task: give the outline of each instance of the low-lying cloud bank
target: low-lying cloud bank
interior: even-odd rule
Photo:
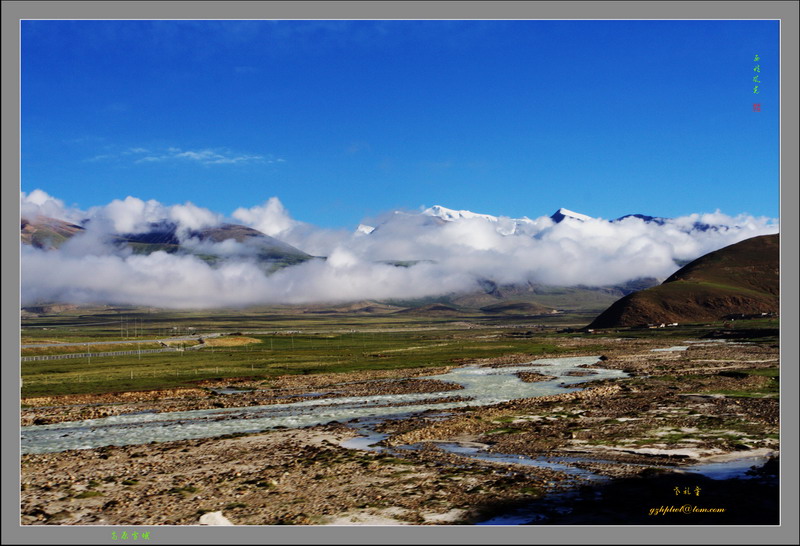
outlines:
[[[643,277],[665,278],[677,269],[676,261],[685,261],[748,238],[778,231],[777,220],[743,215],[732,217],[718,212],[671,219],[661,224],[631,217],[614,223],[601,219],[552,221],[547,215],[534,219],[467,217],[448,222],[428,213],[391,212],[363,223],[378,227],[373,232],[322,229],[293,219],[276,196],[256,207],[236,209],[230,218],[190,203],[170,205],[130,197],[84,211],[73,209],[39,189],[21,196],[22,217],[47,216],[83,225],[87,229],[54,251],[22,245],[22,304],[50,302],[139,304],[162,307],[194,308],[283,303],[339,302],[366,299],[414,298],[478,289],[481,279],[503,284],[526,283],[599,286],[617,284]],[[230,240],[219,242],[195,240],[193,232],[226,222],[245,224],[314,256],[326,256],[266,274],[251,245]],[[158,253],[140,256],[109,242],[114,234],[146,233],[167,221],[177,226],[176,234],[187,249],[226,257],[212,266],[194,255]],[[392,263],[405,262],[402,268]]]

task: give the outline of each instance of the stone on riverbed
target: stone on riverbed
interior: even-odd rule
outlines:
[[[216,511],[203,514],[199,520],[199,525],[233,525],[233,523],[224,516],[221,511]]]

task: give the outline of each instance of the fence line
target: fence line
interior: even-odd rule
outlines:
[[[183,350],[179,348],[159,348],[157,349],[149,349],[122,351],[90,353],[77,353],[59,354],[47,355],[21,356],[21,361],[28,361],[51,360],[60,359],[81,358],[98,357],[119,356],[134,355],[146,353],[171,352]]]

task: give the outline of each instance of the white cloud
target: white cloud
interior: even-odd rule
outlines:
[[[298,223],[290,217],[288,212],[277,197],[271,197],[262,205],[249,208],[238,208],[233,212],[232,216],[244,224],[271,236],[276,236],[296,226]]]
[[[89,158],[88,158],[83,161],[88,162],[95,162],[104,161],[115,158],[116,157],[112,154],[99,154]]]
[[[194,150],[182,150],[178,148],[169,148],[164,152],[159,154],[146,156],[137,160],[136,163],[148,162],[177,161],[188,161],[206,165],[237,164],[242,163],[265,162],[271,163],[275,161],[260,155],[237,154],[226,150],[214,150],[210,149]]]
[[[270,155],[250,154],[233,151],[226,148],[208,148],[193,150],[187,150],[175,147],[171,147],[154,150],[141,147],[132,147],[120,152],[99,154],[85,160],[90,162],[120,160],[132,161],[137,164],[164,162],[181,162],[205,165],[224,165],[262,163],[267,164],[282,163],[286,161],[281,158],[276,158]]]
[[[258,266],[246,260],[228,262],[219,267],[212,267],[195,257],[175,255],[159,252],[148,255],[77,255],[67,252],[42,250],[25,246],[22,251],[23,305],[41,301],[66,301],[82,303],[108,302],[186,308],[241,306],[268,303],[305,303],[322,301],[335,302],[366,298],[382,298],[394,296],[417,297],[472,287],[474,280],[468,273],[444,272],[430,264],[408,269],[362,261],[343,250],[334,252],[330,261],[315,260],[266,276]]]
[[[190,202],[180,205],[174,205],[169,208],[169,219],[175,222],[180,226],[187,229],[196,230],[220,224],[222,221],[222,216],[204,208],[198,207]]]
[[[197,251],[230,257],[214,267],[192,256],[155,253],[148,256],[134,255],[103,243],[103,234],[150,231],[152,224],[165,221],[177,223],[180,230],[195,230],[225,222],[224,216],[190,203],[167,205],[130,196],[84,212],[66,208],[63,202],[39,190],[21,196],[22,209],[65,219],[78,217],[89,218],[86,234],[75,237],[58,251],[23,248],[23,302],[66,301],[128,303],[170,307],[239,306],[263,303],[294,303],[421,297],[475,289],[482,278],[502,284],[531,282],[556,285],[609,285],[643,277],[665,278],[677,269],[676,260],[688,260],[756,235],[778,232],[775,220],[742,215],[731,217],[718,211],[668,220],[662,225],[632,218],[613,223],[597,219],[554,223],[545,217],[517,222],[508,218],[492,221],[481,218],[464,218],[448,222],[419,213],[390,213],[364,221],[377,228],[369,234],[353,231],[321,229],[293,219],[276,196],[259,206],[236,209],[232,218],[315,256],[327,256],[327,260],[313,260],[266,275],[255,261],[255,248],[232,240],[217,243],[192,239],[185,242]],[[384,261],[417,261],[410,268],[387,265]],[[697,223],[710,224],[713,229],[697,229]]]
[[[39,189],[36,189],[28,194],[21,192],[20,197],[20,210],[22,218],[32,219],[38,216],[42,216],[58,218],[70,222],[78,222],[82,219],[80,211],[66,207],[63,201],[54,197]]]
[[[124,200],[117,199],[104,206],[91,208],[88,212],[89,217],[96,226],[99,221],[110,226],[109,230],[118,233],[137,233],[149,230],[149,224],[165,217],[166,207],[154,200],[145,201],[128,195]]]

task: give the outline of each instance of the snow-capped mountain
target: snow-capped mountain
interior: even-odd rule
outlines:
[[[541,222],[527,217],[519,218],[501,217],[485,214],[476,213],[466,210],[455,210],[437,205],[425,210],[420,214],[431,217],[443,222],[451,222],[463,220],[471,220],[478,219],[488,221],[496,225],[496,230],[503,235],[507,235],[526,234],[534,230],[542,228]]]
[[[566,219],[585,221],[592,219],[590,216],[572,211],[564,208],[559,208],[554,214],[549,217],[556,223],[559,223]]]
[[[654,223],[660,225],[664,225],[668,219],[661,217],[655,217],[647,215],[639,214],[629,214],[618,218],[612,221],[612,223],[623,221],[630,218],[635,218],[643,221],[646,223]]]
[[[536,222],[527,217],[517,218],[498,217],[486,214],[475,213],[467,210],[455,210],[437,205],[424,210],[421,214],[438,218],[449,222],[464,219],[473,219],[478,218],[487,220],[493,222],[499,222],[503,219],[509,220],[518,224],[532,224]],[[549,217],[554,223],[558,223],[566,219],[584,221],[592,219],[590,216],[572,211],[565,208],[560,208]]]
[[[739,229],[736,225],[708,224],[700,221],[683,218],[676,219],[640,214],[630,214],[611,220],[593,217],[561,207],[549,216],[544,215],[532,219],[528,217],[516,218],[479,213],[466,210],[451,209],[440,205],[436,205],[419,212],[394,211],[377,221],[359,225],[355,231],[355,235],[364,236],[388,229],[398,233],[412,229],[435,229],[459,222],[488,222],[496,232],[504,236],[525,236],[539,239],[545,236],[562,223],[578,225],[587,222],[600,222],[614,225],[622,223],[638,222],[655,226],[669,225],[681,232],[688,233],[734,229]]]
[[[356,231],[357,234],[365,234],[367,235],[371,233],[375,230],[375,227],[361,223],[357,228]]]
[[[484,221],[492,223],[499,234],[506,236],[518,235],[535,236],[548,228],[565,220],[584,222],[593,218],[590,216],[572,211],[565,208],[560,208],[550,216],[543,216],[533,219],[527,217],[515,218],[473,212],[468,210],[455,210],[440,205],[436,205],[415,214],[397,211],[387,220],[374,228],[363,224],[358,227],[355,233],[362,234],[371,233],[386,223],[403,222],[420,222],[424,225],[434,226],[443,226],[453,222],[468,221]]]
[[[617,223],[631,218],[635,218],[641,220],[645,223],[650,224],[656,224],[660,226],[667,224],[670,220],[669,218],[660,217],[656,217],[640,214],[629,214],[611,221],[613,223]],[[703,231],[725,229],[729,226],[713,225],[698,221],[696,221],[691,224],[689,228],[684,227],[684,231]]]
[[[548,219],[554,224],[558,224],[566,220],[584,222],[591,220],[602,220],[588,215],[576,212],[562,207],[548,217],[540,217],[534,220],[527,217],[519,218],[499,217],[486,214],[475,213],[467,210],[455,210],[437,205],[424,210],[421,214],[446,222],[452,222],[467,219],[481,219],[492,222],[498,225],[497,230],[504,235],[530,233],[532,229],[539,231],[548,227]],[[614,224],[632,219],[640,220],[646,224],[654,224],[662,226],[673,219],[662,217],[657,217],[641,214],[629,214],[607,222]],[[681,226],[682,231],[702,231],[723,229],[728,226],[711,225],[701,222],[694,222],[690,224]]]
[[[446,221],[453,221],[461,219],[469,219],[480,218],[494,222],[498,222],[498,218],[494,216],[486,214],[480,214],[465,210],[454,210],[443,207],[438,204],[423,211],[422,214],[439,218]]]

